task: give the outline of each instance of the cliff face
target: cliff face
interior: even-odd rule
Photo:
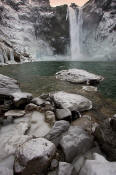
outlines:
[[[49,0],[22,0],[24,1],[18,0],[1,0],[0,3],[0,61],[3,63],[7,63],[10,61],[14,61],[18,62],[27,60],[36,59],[40,57],[41,56],[47,55],[47,56],[55,54],[64,54],[66,50],[68,43],[69,38],[68,27],[68,21],[65,20],[67,6],[63,6],[55,8],[50,7]]]
[[[84,5],[83,10],[83,42],[82,40],[83,47],[83,51],[87,54],[91,56],[95,56],[102,59],[104,58],[106,61],[106,57],[108,59],[116,59],[115,54],[116,56],[116,1],[114,0],[91,0],[86,4]]]

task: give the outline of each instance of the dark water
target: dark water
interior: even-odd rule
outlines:
[[[58,80],[56,80],[54,76],[56,72],[64,69],[75,68],[85,69],[86,70],[93,73],[104,76],[105,80],[99,85],[99,89],[105,97],[116,99],[116,62],[77,62],[75,61],[71,62],[67,61],[60,62],[56,61],[52,62],[48,62],[44,61],[46,62],[38,62],[28,63],[17,65],[10,65],[2,67],[0,67],[0,73],[11,77],[16,79],[20,82],[22,90],[27,91],[33,93],[34,95],[38,95],[44,92],[47,92],[57,90],[64,90],[68,88],[72,88],[77,85],[71,85],[67,86],[67,83],[62,82]]]

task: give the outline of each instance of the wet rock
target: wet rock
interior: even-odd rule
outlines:
[[[25,111],[23,110],[10,110],[4,114],[6,118],[9,117],[15,118],[22,117],[25,115]]]
[[[72,160],[78,155],[82,154],[86,152],[92,147],[93,143],[93,137],[91,136],[85,131],[81,128],[76,126],[71,126],[68,131],[68,132],[65,133],[62,137],[60,141],[60,145],[63,151],[65,156],[65,160],[68,162],[74,161]]]
[[[72,115],[70,110],[68,109],[56,109],[56,116],[58,120],[67,120],[71,121]]]
[[[46,122],[48,122],[52,127],[54,125],[55,121],[55,116],[54,112],[50,111],[46,111],[45,114],[45,118]]]
[[[65,108],[70,110],[71,111],[83,111],[90,110],[92,107],[92,102],[88,99],[80,95],[68,93],[62,91],[58,91],[60,92],[57,92],[53,94],[51,94],[51,99],[52,97],[57,107],[58,106],[60,108]]]
[[[94,159],[92,160],[86,160],[86,161],[79,174],[80,175],[94,175],[92,174],[99,175],[103,175],[101,174],[105,175],[103,174],[111,175],[115,175],[116,173],[116,164],[115,162],[111,162],[107,161],[104,157],[96,153],[95,155],[94,153]]]
[[[50,131],[45,137],[46,138],[52,142],[57,146],[58,146],[63,133],[67,131],[68,130],[70,125],[69,122],[61,120],[62,121],[59,121],[55,122],[55,123],[53,127]]]
[[[14,97],[13,101],[15,106],[18,108],[24,108],[29,102],[30,104],[30,102],[32,98],[32,94],[23,92],[16,92],[11,95]]]
[[[31,102],[35,104],[36,105],[41,106],[45,105],[45,101],[42,99],[38,97],[34,98],[33,98]]]
[[[114,161],[116,161],[116,138],[115,140],[116,136],[116,130],[115,132],[114,122],[115,124],[113,117],[112,119],[108,119],[106,120],[101,124],[97,126],[94,133],[95,137],[97,140],[100,146],[100,147],[107,156],[109,160]]]
[[[69,82],[78,84],[82,83],[86,84],[93,85],[100,83],[101,80],[102,82],[103,78],[104,77],[96,75],[88,72],[84,70],[78,69],[70,69],[68,70],[63,70],[59,72],[56,73],[56,78],[61,80],[65,80]]]
[[[13,171],[9,169],[4,167],[0,167],[0,175],[13,175]]]
[[[32,139],[26,142],[22,145],[18,147],[16,152],[15,159],[14,169],[16,174],[20,173],[22,175],[28,174],[29,175],[36,174],[40,173],[39,174],[45,173],[48,168],[49,167],[52,160],[55,154],[56,149],[54,144],[51,142],[43,138],[35,138],[37,139]]]
[[[58,175],[76,175],[76,173],[74,169],[73,165],[72,165],[69,163],[63,162],[59,162]]]

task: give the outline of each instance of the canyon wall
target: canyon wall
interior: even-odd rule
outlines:
[[[1,0],[0,3],[0,62],[3,63],[27,61],[34,60],[39,58],[42,56],[50,56],[56,54],[65,54],[68,46],[69,44],[69,36],[68,21],[66,21],[67,6],[63,6],[54,8],[50,7],[49,0],[22,0],[24,1],[18,0]]]
[[[96,57],[96,59],[104,60],[108,59],[109,60],[116,60],[116,16],[116,1],[114,0],[91,0],[83,6],[83,30],[82,47],[84,54],[89,56]]]

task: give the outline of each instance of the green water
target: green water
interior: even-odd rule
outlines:
[[[64,69],[77,68],[84,69],[90,72],[100,75],[104,76],[105,80],[99,85],[99,89],[104,96],[109,98],[116,99],[116,62],[80,62],[72,61],[74,62],[65,61],[57,62],[59,61],[49,62],[44,61],[46,62],[38,62],[28,63],[16,65],[10,65],[2,67],[0,67],[0,73],[11,77],[17,79],[20,83],[22,90],[33,93],[34,95],[38,95],[44,92],[47,92],[57,90],[65,90],[69,88],[76,88],[77,85],[69,85],[69,83],[66,83],[55,79],[55,73],[59,71]]]

